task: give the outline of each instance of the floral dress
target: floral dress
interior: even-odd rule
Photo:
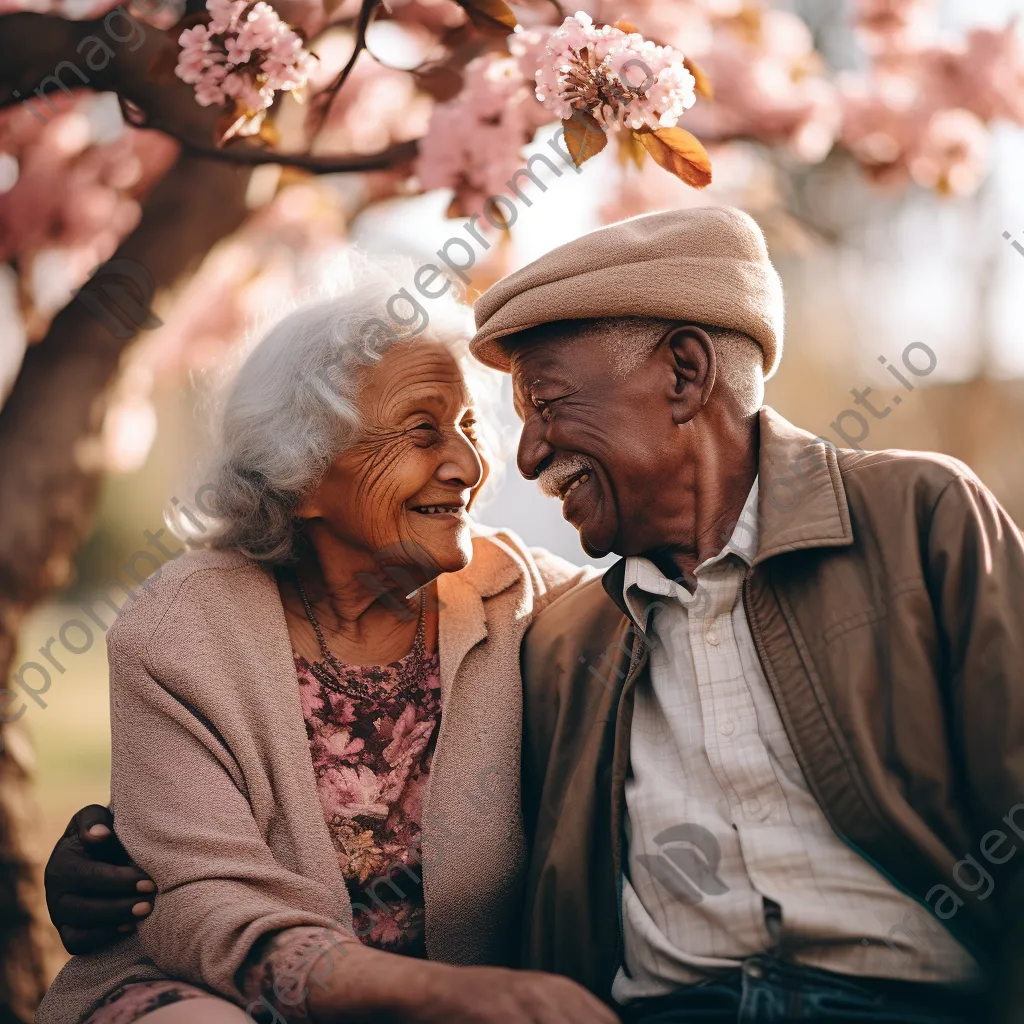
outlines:
[[[402,660],[383,666],[340,666],[341,673],[294,653],[294,662],[320,802],[352,903],[354,932],[364,944],[409,956],[425,957],[422,877],[419,870],[422,803],[440,717],[439,663],[437,654],[427,651],[422,614],[413,647]],[[255,950],[245,973],[244,994],[256,1003],[264,996],[273,1004],[276,979],[295,976],[296,965],[321,938],[320,928],[293,928],[272,937]],[[128,983],[112,993],[87,1018],[88,1024],[131,1024],[156,1009],[182,1001],[211,996],[206,990],[181,982],[169,980]],[[288,1009],[289,1020],[305,1019],[300,1007]]]

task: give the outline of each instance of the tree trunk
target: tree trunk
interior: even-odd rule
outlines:
[[[98,472],[82,461],[81,451],[100,429],[106,400],[123,355],[145,320],[152,289],[170,287],[196,264],[216,242],[239,227],[246,215],[244,199],[248,174],[243,168],[183,155],[146,198],[142,222],[79,295],[54,320],[45,339],[29,349],[12,392],[0,412],[0,630],[0,674],[7,679],[24,614],[46,594],[69,580],[72,560],[87,535],[98,488]],[[24,918],[25,897],[16,892],[16,883],[25,871],[16,849],[13,808],[0,809],[0,1024],[21,1011],[34,986]],[[0,799],[25,783],[6,746],[0,754]],[[0,709],[13,719],[21,701],[9,699]]]

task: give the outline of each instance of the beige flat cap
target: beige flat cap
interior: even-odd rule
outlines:
[[[472,354],[486,365],[508,372],[511,363],[499,340],[551,321],[617,316],[647,316],[699,323],[741,331],[757,341],[763,349],[765,377],[772,375],[781,357],[784,328],[784,303],[781,282],[771,262],[761,230],[751,216],[731,207],[709,207],[652,213],[612,224],[557,248],[494,284],[475,302],[476,333],[471,343]]]

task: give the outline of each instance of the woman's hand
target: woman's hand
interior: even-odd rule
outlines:
[[[48,912],[66,949],[73,954],[89,953],[114,943],[133,930],[140,919],[150,913],[155,885],[130,859],[113,831],[113,817],[107,808],[91,805],[76,813],[56,845],[46,866],[44,877]]]
[[[450,967],[438,965],[440,972],[422,1006],[408,1018],[409,1024],[618,1024],[619,1019],[615,1013],[583,987],[566,977],[540,972],[478,967]]]
[[[320,961],[310,975],[308,1006],[313,1020],[320,1024],[499,1024],[620,1024],[616,1013],[571,979],[546,973],[486,967],[458,967],[406,957],[368,948],[354,940],[342,953],[327,953],[331,965]]]

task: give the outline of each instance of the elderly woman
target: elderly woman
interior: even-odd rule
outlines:
[[[197,550],[179,555],[139,592],[108,634],[112,717],[112,800],[119,837],[160,893],[136,931],[105,950],[71,959],[37,1013],[38,1024],[229,1024],[247,1019],[271,1020],[593,1024],[616,1019],[607,1008],[566,978],[504,969],[517,959],[517,901],[524,856],[519,799],[521,700],[518,646],[532,616],[581,578],[581,571],[544,551],[527,549],[513,533],[475,526],[469,511],[487,472],[478,419],[479,373],[467,366],[467,311],[435,304],[428,329],[387,349],[377,362],[356,358],[360,327],[382,310],[395,284],[377,273],[345,297],[293,313],[272,329],[243,364],[226,398],[215,465],[204,501],[217,516],[204,520],[189,512],[181,523]],[[89,906],[80,904],[63,923],[88,924]]]

